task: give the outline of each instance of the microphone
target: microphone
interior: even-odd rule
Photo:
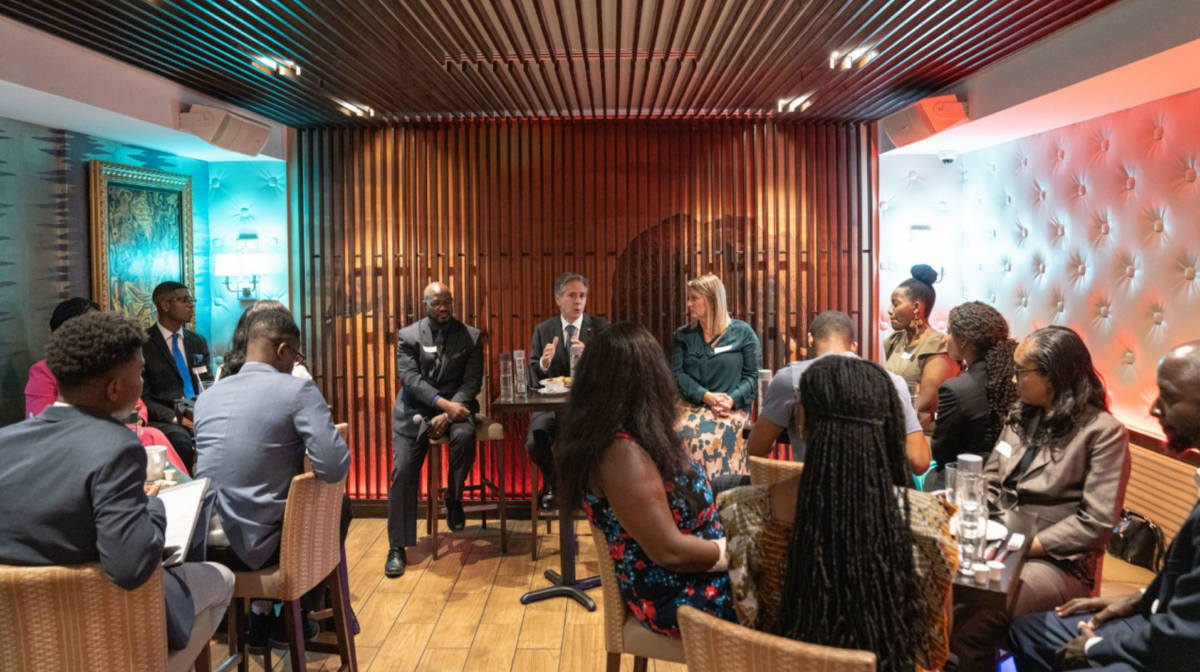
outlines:
[[[423,419],[421,415],[419,414],[414,414],[412,418],[412,422],[417,425],[420,425]]]

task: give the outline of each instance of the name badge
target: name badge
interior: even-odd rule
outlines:
[[[995,450],[1001,454],[1006,458],[1011,458],[1012,456],[1013,447],[1005,441],[999,441],[995,448]]]
[[[731,344],[726,346],[715,347],[713,351],[716,355],[722,354],[730,351],[734,348]]]
[[[437,350],[437,346],[422,346],[425,352],[431,354],[436,354]]]
[[[912,353],[906,352],[902,352],[901,356],[903,360],[911,360],[913,356]]]
[[[206,366],[199,366],[197,367],[193,367],[192,372],[197,375],[207,374],[208,370]]]

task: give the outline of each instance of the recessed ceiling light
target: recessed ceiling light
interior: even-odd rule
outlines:
[[[862,68],[869,62],[878,56],[878,53],[869,47],[860,47],[847,52],[835,51],[831,53],[829,64],[830,69],[836,69],[849,70],[857,63],[857,67]]]
[[[300,66],[291,60],[283,59],[265,55],[252,55],[252,65],[267,74],[293,77],[302,75]]]
[[[334,99],[335,101],[342,109],[343,113],[349,116],[366,117],[374,117],[375,115],[373,108],[363,105],[358,105]]]

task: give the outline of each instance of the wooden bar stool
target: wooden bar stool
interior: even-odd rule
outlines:
[[[482,497],[477,503],[463,506],[464,513],[479,512],[482,517],[482,528],[487,529],[487,511],[498,511],[501,536],[501,552],[506,555],[508,540],[506,502],[507,498],[504,447],[504,426],[486,415],[487,403],[488,377],[485,376],[478,396],[481,412],[475,416],[477,456],[481,453],[489,458],[496,477],[496,482],[484,474],[484,470],[480,468],[480,484],[465,486],[464,492],[478,492]],[[428,455],[427,477],[426,512],[427,533],[431,538],[433,548],[432,555],[434,560],[439,559],[439,542],[438,519],[447,510],[441,500],[446,489],[441,487],[442,459],[443,451],[448,445],[447,439],[443,437],[438,439],[431,439]]]
[[[244,654],[242,636],[245,629],[248,601],[252,599],[283,600],[283,614],[287,628],[290,658],[293,672],[306,670],[305,650],[339,654],[343,668],[353,672],[358,669],[353,634],[348,622],[349,595],[339,529],[345,478],[336,483],[326,483],[311,472],[293,477],[289,492],[283,522],[279,564],[253,572],[235,572],[234,598],[229,609],[229,643],[231,651]],[[337,643],[305,642],[299,598],[322,583],[330,588]],[[264,668],[271,669],[271,649],[269,645],[264,655]],[[243,654],[239,670],[249,670],[247,656]]]

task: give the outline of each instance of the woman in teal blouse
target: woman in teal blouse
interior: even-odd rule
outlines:
[[[708,274],[688,282],[687,304],[689,323],[675,331],[672,358],[672,368],[683,403],[681,435],[692,450],[693,458],[703,464],[710,479],[722,475],[747,473],[748,467],[741,431],[748,419],[747,411],[756,396],[758,370],[761,364],[760,342],[749,324],[729,317],[724,286],[717,276]]]

